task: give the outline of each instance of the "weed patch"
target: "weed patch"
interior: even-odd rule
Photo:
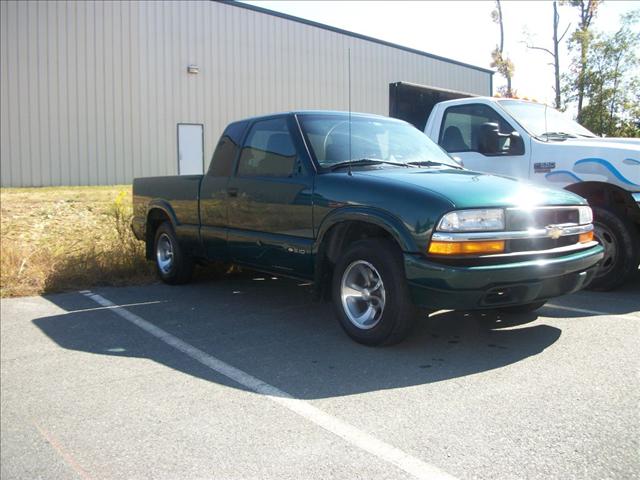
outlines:
[[[132,213],[131,206],[131,186],[112,186],[108,187],[66,187],[23,189],[0,189],[1,218],[0,277],[0,293],[2,297],[31,295],[89,288],[93,286],[142,284],[154,282],[156,278],[151,264],[144,259],[144,244],[135,239],[129,227]]]

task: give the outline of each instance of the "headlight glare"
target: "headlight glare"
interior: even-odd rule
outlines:
[[[489,231],[504,230],[505,226],[504,213],[504,209],[474,209],[472,210],[462,210],[450,212],[443,216],[438,225],[437,230],[444,232],[458,232]]]
[[[593,222],[593,217],[592,210],[590,207],[586,206],[580,206],[579,209],[579,224],[583,225],[584,224],[589,224]]]

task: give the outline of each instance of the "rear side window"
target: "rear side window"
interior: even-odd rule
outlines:
[[[286,116],[257,122],[251,127],[243,147],[238,165],[237,176],[244,176],[288,177],[292,175],[296,160],[296,153],[292,138],[288,129]]]
[[[212,176],[222,176],[226,177],[231,176],[234,162],[238,152],[242,138],[247,126],[247,122],[238,122],[229,125],[226,129],[219,141],[214,153],[208,174]]]
[[[469,104],[449,107],[445,112],[441,130],[439,144],[448,152],[481,151],[482,133],[482,123],[497,123],[501,133],[509,134],[514,131],[513,127],[507,122],[494,110],[488,106],[481,104]],[[505,138],[501,147],[505,152],[509,150],[509,139]]]

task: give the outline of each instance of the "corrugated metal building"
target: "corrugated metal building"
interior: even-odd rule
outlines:
[[[242,4],[205,1],[76,2],[72,1],[1,1],[0,6],[0,145],[2,186],[82,185],[128,183],[136,176],[169,175],[179,173],[178,143],[187,155],[204,157],[197,165],[207,163],[223,127],[231,120],[271,112],[298,109],[348,109],[348,48],[351,52],[352,110],[389,115],[389,87],[393,82],[406,82],[482,95],[491,94],[491,71],[293,17]]]

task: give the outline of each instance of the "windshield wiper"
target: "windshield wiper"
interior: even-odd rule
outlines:
[[[404,163],[387,161],[383,160],[379,160],[363,158],[363,159],[343,161],[334,164],[329,167],[331,171],[341,168],[352,166],[363,166],[381,164],[387,164],[396,166],[400,166],[410,168],[410,165]]]
[[[408,165],[423,166],[443,166],[460,169],[463,169],[463,167],[455,165],[442,162],[439,162],[427,160],[425,161],[417,161],[407,162]]]
[[[577,136],[576,135],[564,132],[546,132],[542,134],[541,133],[540,137],[553,138],[561,139],[563,140],[569,138],[577,138]]]

